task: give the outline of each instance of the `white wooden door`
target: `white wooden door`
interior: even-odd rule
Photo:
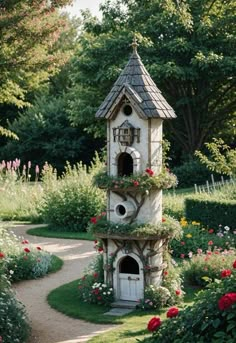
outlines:
[[[139,274],[135,274],[119,273],[119,280],[120,300],[122,300],[137,301],[143,297],[143,292],[142,281]]]

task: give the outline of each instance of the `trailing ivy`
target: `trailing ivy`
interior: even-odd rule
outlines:
[[[109,235],[113,234],[122,236],[126,235],[127,236],[144,237],[151,236],[155,236],[173,238],[178,238],[182,235],[182,230],[180,224],[174,219],[170,217],[166,217],[162,219],[162,221],[157,224],[140,224],[136,223],[128,224],[114,223],[109,221],[103,216],[100,216],[91,218],[91,223],[88,229],[92,234],[100,233]]]

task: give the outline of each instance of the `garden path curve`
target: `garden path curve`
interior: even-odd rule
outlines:
[[[49,306],[46,300],[48,293],[59,286],[74,280],[82,276],[83,271],[90,261],[95,253],[93,249],[93,242],[89,241],[66,239],[60,239],[39,237],[28,235],[25,232],[30,228],[40,226],[38,225],[17,225],[12,228],[15,234],[29,240],[31,244],[38,246],[58,256],[64,260],[64,264],[61,270],[55,273],[49,275],[41,279],[24,281],[18,283],[13,286],[17,294],[18,299],[25,305],[31,321],[32,327],[32,336],[29,343],[76,343],[88,341],[93,336],[103,332],[112,328],[115,325],[104,325],[88,323],[82,320],[70,318],[56,311]]]

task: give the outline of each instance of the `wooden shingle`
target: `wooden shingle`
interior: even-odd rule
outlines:
[[[96,118],[105,118],[109,119],[112,115],[115,104],[116,106],[126,93],[130,96],[135,104],[141,111],[144,119],[153,118],[171,119],[177,117],[173,109],[167,102],[162,95],[160,90],[158,89],[142,62],[135,48],[129,61],[112,88],[110,92],[100,106],[96,114]]]

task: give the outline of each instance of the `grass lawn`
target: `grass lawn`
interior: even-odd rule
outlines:
[[[89,233],[85,232],[79,232],[59,231],[53,231],[53,228],[45,227],[41,227],[39,228],[34,228],[27,230],[27,234],[35,236],[40,236],[45,237],[56,238],[69,239],[88,240],[92,241],[96,238]]]
[[[163,319],[165,319],[166,313],[166,309],[159,311],[145,311],[137,310],[125,316],[119,317],[108,316],[103,314],[110,309],[101,306],[88,304],[81,302],[78,298],[78,280],[75,280],[56,289],[49,293],[47,300],[51,307],[73,318],[83,319],[90,322],[108,324],[120,324],[117,328],[91,339],[90,342],[103,343],[115,343],[118,339],[123,343],[133,343],[137,342],[137,339],[143,339],[149,334],[146,329],[147,323],[152,316],[159,316]],[[184,306],[193,304],[195,294],[198,289],[186,286],[185,291],[186,293],[184,301]]]

